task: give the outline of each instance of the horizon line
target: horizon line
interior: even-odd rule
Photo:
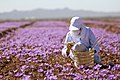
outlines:
[[[119,13],[120,11],[97,11],[91,10],[79,9],[73,9],[66,7],[62,8],[57,8],[53,9],[43,8],[37,8],[33,9],[21,10],[15,9],[8,11],[0,12],[1,13],[7,13],[15,11],[31,11],[39,9],[48,10],[61,10],[66,9],[76,11],[80,11],[80,10],[84,11],[88,11],[102,13],[100,12],[105,13]]]

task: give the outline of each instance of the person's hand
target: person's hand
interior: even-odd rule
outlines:
[[[67,46],[66,55],[69,56],[70,50],[74,44],[74,42],[66,42],[68,43],[63,43]]]
[[[72,46],[74,45],[74,42],[68,42],[67,45]]]
[[[67,47],[67,48],[71,49],[74,44],[74,42],[68,42]]]

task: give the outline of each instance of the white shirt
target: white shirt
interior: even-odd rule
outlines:
[[[66,36],[65,43],[73,41],[76,43],[80,41],[87,49],[91,48],[94,44],[94,43],[96,40],[95,36],[92,31],[89,27],[84,27],[81,32],[80,36],[78,37],[72,36],[71,32],[69,31]],[[65,44],[64,47],[62,50],[62,54],[65,55],[66,55],[65,50],[68,50],[65,48],[67,48]],[[97,45],[93,48],[98,52],[100,51],[100,50],[98,45]]]

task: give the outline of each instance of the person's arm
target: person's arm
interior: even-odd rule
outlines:
[[[69,52],[66,44],[65,43],[63,48],[62,51],[62,55],[66,57],[69,55]],[[66,36],[65,41],[64,43],[72,42],[71,41],[71,40],[69,32],[68,32]]]
[[[92,48],[95,42],[96,42],[96,38],[94,34],[90,28],[89,33],[90,37],[89,35],[90,40],[90,44]],[[97,42],[96,45],[94,48],[95,51],[94,52],[96,53],[100,51],[98,44]]]

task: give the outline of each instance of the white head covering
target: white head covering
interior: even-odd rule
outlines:
[[[71,35],[74,41],[75,42],[81,41],[80,40],[80,38],[85,37],[85,31],[86,33],[85,29],[85,25],[83,24],[83,20],[79,17],[74,17],[71,19],[71,23],[69,28],[70,32]],[[73,30],[80,30],[80,27],[82,29],[79,35],[76,35],[74,31],[73,33]]]
[[[80,28],[84,26],[82,19],[79,17],[73,17],[71,20],[69,30],[79,30]]]

